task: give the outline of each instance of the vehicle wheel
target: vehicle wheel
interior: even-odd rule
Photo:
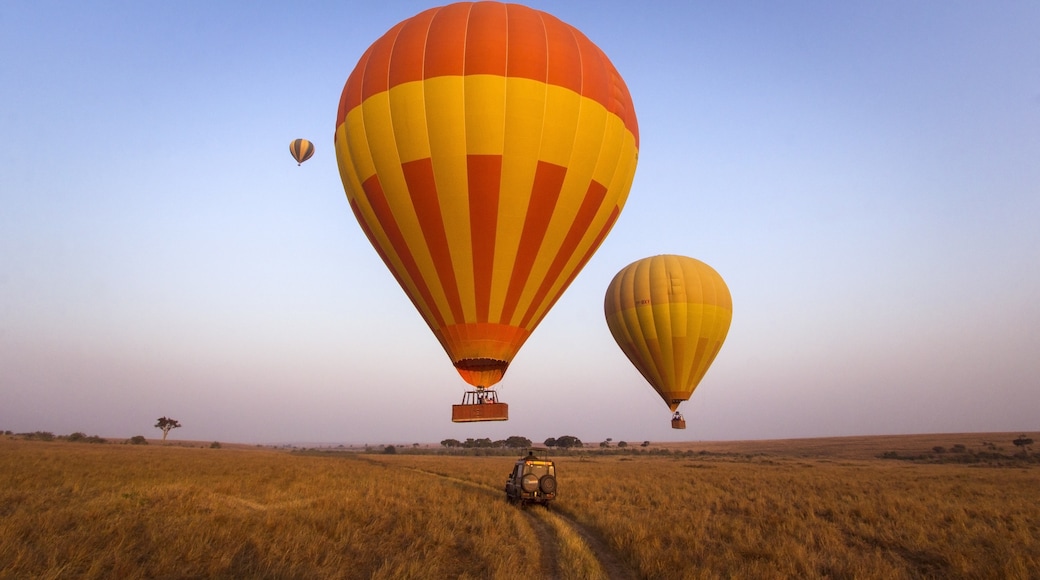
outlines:
[[[557,488],[557,483],[555,479],[552,475],[544,475],[539,481],[539,488],[543,493],[550,494],[555,493]]]
[[[521,487],[524,492],[532,493],[539,490],[539,480],[537,476],[533,474],[529,473],[529,474],[524,475],[521,481]]]

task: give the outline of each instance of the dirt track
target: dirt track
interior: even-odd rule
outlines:
[[[599,539],[589,530],[562,513],[537,506],[532,506],[524,509],[526,520],[540,540],[541,562],[541,573],[539,577],[548,580],[562,580],[568,576],[561,563],[560,539],[550,520],[555,520],[559,524],[564,526],[581,539],[581,545],[578,549],[583,551],[585,556],[598,562],[603,578],[613,580],[633,580],[639,577],[631,570]],[[504,491],[471,481],[415,468],[406,468],[429,476],[436,477],[474,488],[490,496],[499,497],[505,502]],[[509,509],[523,509],[509,505]]]

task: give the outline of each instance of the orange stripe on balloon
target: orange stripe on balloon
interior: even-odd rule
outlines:
[[[367,55],[367,59],[365,63],[363,73],[358,80],[361,82],[361,100],[358,101],[357,105],[370,96],[386,91],[390,89],[388,74],[394,43],[390,42],[379,42],[372,45]],[[384,38],[392,36],[396,37],[399,31],[404,27],[404,23],[400,23],[388,32]]]
[[[630,94],[624,82],[605,54],[578,30],[550,15],[521,5],[492,2],[467,3],[463,2],[427,10],[395,26],[375,42],[361,59],[348,79],[342,95],[336,126],[341,125],[349,111],[360,105],[363,100],[399,84],[448,75],[493,74],[530,79],[564,87],[596,101],[623,120],[626,127],[632,132],[638,148],[638,129]]]
[[[583,81],[588,82],[602,82],[602,79],[582,79],[581,52],[573,28],[556,19],[543,19],[545,27],[549,53],[547,79],[548,84],[561,86],[582,94]]]
[[[611,103],[613,99],[613,83],[611,77],[612,67],[601,52],[584,50],[581,55],[581,77],[583,81],[582,91],[583,95],[599,103]],[[612,110],[610,106],[605,105],[608,110]]]
[[[424,56],[422,55],[424,64],[421,76],[405,79],[402,82],[411,82],[441,76],[459,76],[464,74],[465,59],[466,27],[470,5],[460,3],[432,9],[435,13],[427,37]]]
[[[397,254],[417,291],[426,305],[426,309],[419,308],[420,312],[428,311],[432,313],[437,327],[444,326],[445,322],[443,316],[437,308],[430,292],[422,277],[414,257],[410,251],[390,208],[377,176],[373,176],[363,182],[362,186],[378,222],[382,227],[394,250]],[[381,256],[389,269],[394,270],[392,262],[388,260],[386,255],[380,252]],[[366,232],[375,247],[379,248],[379,244],[370,232]],[[402,283],[402,288],[408,288],[406,284]]]
[[[607,190],[604,186],[592,180],[581,205],[563,241],[531,303],[519,326],[526,328],[553,286],[557,283],[562,272],[567,263],[575,254],[577,247],[588,231],[594,218],[602,206]],[[580,270],[584,264],[580,264],[576,269]]]
[[[502,157],[497,155],[470,155],[467,159],[470,213],[471,243],[472,248],[477,322],[488,322],[491,294],[500,192],[502,161]]]
[[[388,85],[392,87],[407,82],[411,79],[422,78],[427,40],[430,28],[435,12],[427,10],[404,22],[392,44],[393,49],[387,73]]]
[[[566,173],[566,168],[539,160],[532,186],[530,203],[523,227],[515,261],[502,311],[501,320],[507,322],[511,320],[526,285],[557,203]]]
[[[545,27],[543,23],[541,14],[533,10],[514,10],[509,13],[506,36],[509,41],[509,48],[507,56],[506,76],[526,78],[542,82],[546,82],[548,63],[548,48],[546,40]]]
[[[362,100],[362,84],[361,79],[366,71],[370,56],[374,48],[374,45],[368,47],[353,70],[344,87],[337,113],[336,127],[338,128],[344,121],[348,112],[361,104]]]
[[[582,270],[605,239],[619,216],[621,209],[615,206],[608,217],[608,219],[595,238],[592,244],[580,260],[577,267],[572,269],[570,274],[561,288],[567,289]],[[544,313],[552,309],[555,304],[562,296],[563,292],[561,291],[548,303],[542,311]],[[529,321],[531,313],[535,312],[533,306],[525,320]],[[521,326],[528,329],[528,322],[523,322]]]
[[[467,25],[464,75],[481,74],[504,76],[506,72],[507,56],[507,45],[511,43],[507,37],[507,42],[503,42],[503,33],[508,30],[506,5],[488,2],[480,2],[473,5]]]
[[[443,343],[450,346],[449,351],[453,359],[480,358],[505,361],[511,360],[530,333],[525,329],[505,324],[491,323],[466,323],[449,325],[437,331],[443,338]]]
[[[438,193],[432,167],[432,159],[426,158],[404,163],[401,165],[418,222],[454,320],[459,321],[464,320],[464,315],[438,197]],[[431,303],[431,308],[435,307],[435,303]]]

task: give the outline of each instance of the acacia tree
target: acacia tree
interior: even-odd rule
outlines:
[[[519,449],[524,448],[528,448],[532,446],[532,441],[526,437],[518,436],[509,436],[505,441],[505,446],[510,448]]]
[[[1022,447],[1024,451],[1028,451],[1028,447],[1033,444],[1033,440],[1025,435],[1023,433],[1018,439],[1013,440],[1013,444],[1017,447]]]
[[[170,430],[181,427],[180,423],[175,419],[164,417],[158,419],[155,427],[161,429],[163,434],[162,440],[164,443]]]
[[[582,441],[578,438],[574,436],[564,435],[556,439],[556,447],[564,449],[575,448],[579,448],[583,447]]]

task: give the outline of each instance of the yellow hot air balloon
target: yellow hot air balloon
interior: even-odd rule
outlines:
[[[300,165],[312,157],[314,153],[314,145],[309,141],[305,139],[296,139],[290,143],[290,151],[293,157],[298,163]]]
[[[605,318],[610,331],[623,352],[657,392],[673,412],[673,428],[685,428],[685,421],[677,410],[680,403],[689,399],[716,357],[727,335],[732,317],[732,300],[725,282],[713,268],[696,259],[674,255],[660,255],[636,261],[622,269],[609,284],[604,303]]]
[[[627,86],[604,53],[579,31],[548,14],[521,5],[492,2],[465,2],[429,9],[392,27],[365,52],[346,82],[339,105],[335,137],[338,164],[348,201],[367,237],[438,339],[463,379],[478,390],[465,393],[463,403],[474,403],[480,395],[500,407],[453,408],[453,421],[506,419],[506,408],[488,388],[498,383],[521,346],[604,240],[625,203],[634,176],[638,149],[637,123]],[[407,359],[408,353],[398,353],[395,364]]]

